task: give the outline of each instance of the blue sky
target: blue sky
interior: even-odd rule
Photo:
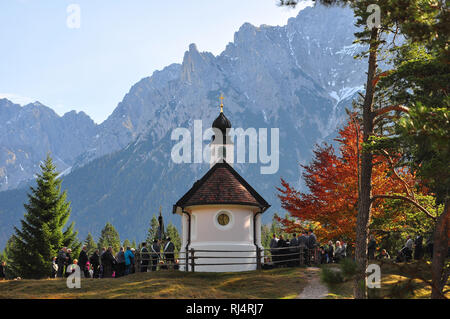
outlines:
[[[196,43],[199,50],[219,54],[244,22],[255,24],[284,25],[289,17],[296,16],[302,5],[295,9],[276,7],[276,0],[177,0],[167,1],[145,0],[1,0],[0,7],[0,97],[6,97],[19,104],[26,104],[37,100],[53,109],[61,115],[71,110],[84,111],[98,123],[106,119],[135,82],[172,63],[180,63],[189,43]],[[71,14],[67,9],[72,3],[80,7],[80,28],[69,28],[66,21]]]

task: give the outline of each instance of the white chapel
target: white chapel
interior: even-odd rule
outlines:
[[[263,197],[256,192],[254,188],[247,183],[229,163],[233,163],[234,147],[227,135],[227,129],[231,129],[231,123],[223,113],[223,103],[221,103],[221,110],[219,116],[214,120],[212,127],[222,132],[223,139],[213,137],[210,147],[211,153],[209,171],[200,179],[195,182],[190,190],[177,201],[173,208],[173,213],[179,215],[182,219],[182,241],[180,257],[186,257],[186,251],[195,250],[194,256],[205,256],[209,258],[195,259],[195,271],[212,272],[247,271],[256,269],[256,246],[262,249],[261,240],[261,216],[270,206]],[[180,270],[186,270],[186,264],[186,260],[180,260]],[[187,270],[191,270],[191,261],[189,260]],[[227,263],[229,265],[214,265]],[[228,257],[242,257],[240,258],[226,258]]]

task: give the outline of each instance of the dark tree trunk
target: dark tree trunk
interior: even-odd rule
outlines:
[[[436,226],[434,234],[433,259],[432,260],[432,290],[431,299],[444,299],[444,295],[442,293],[444,287],[448,279],[449,275],[448,270],[446,271],[444,267],[446,257],[448,253],[448,244],[449,240],[448,235],[450,224],[450,200],[447,198],[445,202],[444,211],[436,220]]]
[[[371,152],[363,151],[361,155],[361,163],[360,174],[361,174],[358,204],[358,210],[356,228],[356,238],[355,257],[358,267],[358,271],[355,277],[354,288],[354,292],[355,298],[360,299],[366,298],[365,272],[367,268],[367,244],[368,238],[371,207],[371,196],[372,190],[371,185],[372,179],[372,161],[373,157]],[[367,142],[373,131],[373,123],[374,117],[372,112],[374,93],[373,81],[376,75],[377,64],[378,36],[379,32],[378,28],[373,28],[371,34],[369,51],[369,61],[367,77],[366,89],[362,112],[363,130],[363,142]]]

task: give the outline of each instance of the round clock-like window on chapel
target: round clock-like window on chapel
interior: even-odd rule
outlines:
[[[225,226],[229,223],[230,219],[230,218],[227,213],[222,213],[218,215],[217,219],[219,224],[223,226]]]

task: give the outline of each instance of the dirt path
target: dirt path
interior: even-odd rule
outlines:
[[[328,290],[326,286],[321,282],[320,277],[320,269],[315,267],[306,268],[305,273],[308,280],[308,284],[307,285],[302,292],[298,295],[296,299],[324,299],[328,294]]]

